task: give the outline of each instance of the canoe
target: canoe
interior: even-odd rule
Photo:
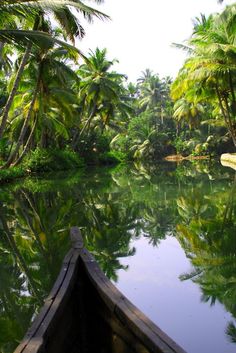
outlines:
[[[136,353],[187,353],[149,319],[122,294],[110,281],[101,270],[94,258],[85,247],[78,227],[73,227],[70,232],[72,243],[72,248],[66,256],[63,263],[62,268],[54,285],[40,312],[36,317],[22,341],[13,353]]]

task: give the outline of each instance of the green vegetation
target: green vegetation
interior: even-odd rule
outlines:
[[[232,141],[235,149],[236,145],[236,105],[235,90],[236,86],[235,49],[235,34],[236,4],[229,6],[220,14],[210,15],[208,18],[203,15],[199,18],[195,18],[193,33],[191,37],[183,48],[189,52],[189,57],[186,61],[173,84],[171,92],[172,97],[175,101],[173,117],[180,123],[187,122],[191,128],[198,127],[208,126],[208,135],[206,141],[202,140],[206,149],[213,148],[218,152],[223,152],[221,149],[222,142]],[[213,141],[213,146],[209,147],[212,143],[209,138]],[[214,130],[210,130],[213,126]]]
[[[84,164],[82,159],[78,155],[78,154],[72,151],[68,150],[42,149],[38,148],[29,153],[23,162],[23,166],[25,170],[32,172],[45,172],[65,170],[75,169],[83,166]]]
[[[43,2],[31,1],[29,6],[24,0],[6,0],[1,2],[0,33],[0,179],[28,173],[81,167],[83,164],[104,164],[117,163],[124,160],[158,160],[169,155],[195,156],[214,155],[234,151],[236,146],[235,51],[235,36],[234,25],[236,13],[236,5],[229,6],[220,14],[212,15],[207,18],[203,15],[195,20],[192,36],[183,48],[189,50],[189,56],[173,83],[170,77],[161,78],[147,68],[135,83],[128,83],[125,75],[112,70],[116,60],[108,60],[106,49],[96,49],[85,56],[74,46],[76,37],[83,37],[85,33],[80,21],[81,16],[90,21],[95,17],[106,19],[106,15],[82,2],[72,1]],[[21,169],[14,169],[19,163]]]
[[[14,167],[10,169],[8,169],[0,170],[0,182],[7,182],[16,178],[22,177],[28,174],[27,173],[27,172],[20,167]]]

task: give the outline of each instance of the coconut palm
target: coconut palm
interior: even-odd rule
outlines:
[[[191,129],[198,126],[199,124],[199,114],[204,112],[205,111],[203,106],[199,103],[190,102],[185,98],[181,98],[175,103],[174,108],[173,118],[176,119],[178,123],[182,123],[183,122],[187,123],[190,127],[190,129]]]
[[[105,126],[109,123],[111,118],[114,117],[115,111],[119,110],[123,112],[124,114],[131,109],[122,98],[123,92],[122,82],[125,78],[125,76],[116,72],[111,72],[110,69],[116,60],[109,61],[106,57],[106,49],[101,50],[97,48],[94,53],[92,50],[85,64],[81,65],[77,73],[81,81],[79,87],[79,100],[81,108],[82,122],[82,127],[80,131],[76,133],[73,143],[74,147],[84,133],[89,131],[92,121],[96,126],[95,118],[98,117],[98,122]]]
[[[143,83],[140,87],[140,107],[145,110],[147,109],[156,108],[161,101],[162,87],[162,83],[158,75],[154,75],[145,79]]]
[[[235,87],[235,75],[236,71],[235,60],[235,36],[234,25],[236,16],[235,11],[235,5],[231,5],[220,15],[215,15],[208,18],[203,16],[195,22],[193,35],[189,41],[189,45],[191,49],[190,57],[184,65],[177,80],[178,83],[182,79],[181,85],[175,82],[173,86],[172,96],[177,99],[181,98],[195,87],[198,86],[198,90],[195,90],[195,97],[199,98],[199,101],[206,101],[206,96],[214,105],[218,104],[227,127],[235,146],[236,146],[236,127],[235,116],[236,110]],[[176,97],[177,88],[180,88],[179,92]]]
[[[58,23],[63,31],[65,36],[74,43],[74,39],[76,36],[83,37],[85,33],[84,29],[79,20],[71,10],[72,6],[76,12],[83,15],[85,19],[91,22],[93,17],[106,18],[106,15],[86,5],[82,2],[77,0],[67,1],[57,0],[52,2],[45,0],[28,2],[24,0],[14,1],[15,0],[5,1],[0,4],[1,15],[8,14],[12,14],[18,17],[22,16],[28,19],[27,15],[33,18],[33,31],[40,29],[43,30],[40,26],[42,19],[45,14],[51,13]],[[15,80],[7,101],[2,115],[2,119],[0,129],[0,139],[4,133],[9,111],[18,88],[21,77],[29,58],[32,46],[32,40],[29,41],[29,37],[25,36],[29,42],[27,45],[16,75]],[[0,35],[2,34],[3,38],[8,39],[18,34],[6,31],[0,31]]]
[[[63,48],[53,48],[45,52],[36,52],[30,63],[24,73],[18,90],[19,94],[15,99],[13,110],[13,117],[11,121],[11,129],[13,129],[13,138],[18,141],[7,162],[8,166],[14,161],[15,157],[19,152],[21,146],[25,145],[20,156],[13,165],[15,165],[19,163],[29,148],[34,135],[34,147],[48,147],[49,141],[54,141],[54,147],[60,136],[66,139],[69,137],[68,130],[74,120],[76,113],[77,100],[75,93],[72,89],[72,83],[78,80],[77,76],[65,60],[68,58],[69,52]],[[32,91],[31,86],[35,91],[35,99],[33,103],[32,99]],[[21,109],[22,105],[26,108]]]

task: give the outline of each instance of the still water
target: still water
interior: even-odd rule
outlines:
[[[62,259],[70,246],[68,231],[71,226],[78,225],[81,229],[87,247],[94,255],[107,275],[125,295],[189,353],[236,353],[236,191],[235,172],[229,168],[207,162],[189,163],[177,165],[172,163],[153,166],[133,165],[120,166],[112,169],[98,168],[70,174],[47,175],[43,177],[21,180],[13,184],[0,186],[0,353],[11,353],[14,349],[49,292],[60,268]]]

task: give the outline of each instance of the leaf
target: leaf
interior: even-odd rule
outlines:
[[[52,48],[56,45],[66,48],[68,52],[75,55],[75,53],[79,54],[83,58],[85,58],[84,54],[80,50],[73,46],[69,44],[57,39],[46,32],[30,30],[0,30],[0,39],[1,39],[10,43],[14,43],[16,46],[20,44],[26,47],[28,44],[35,45],[43,49],[47,49]]]

